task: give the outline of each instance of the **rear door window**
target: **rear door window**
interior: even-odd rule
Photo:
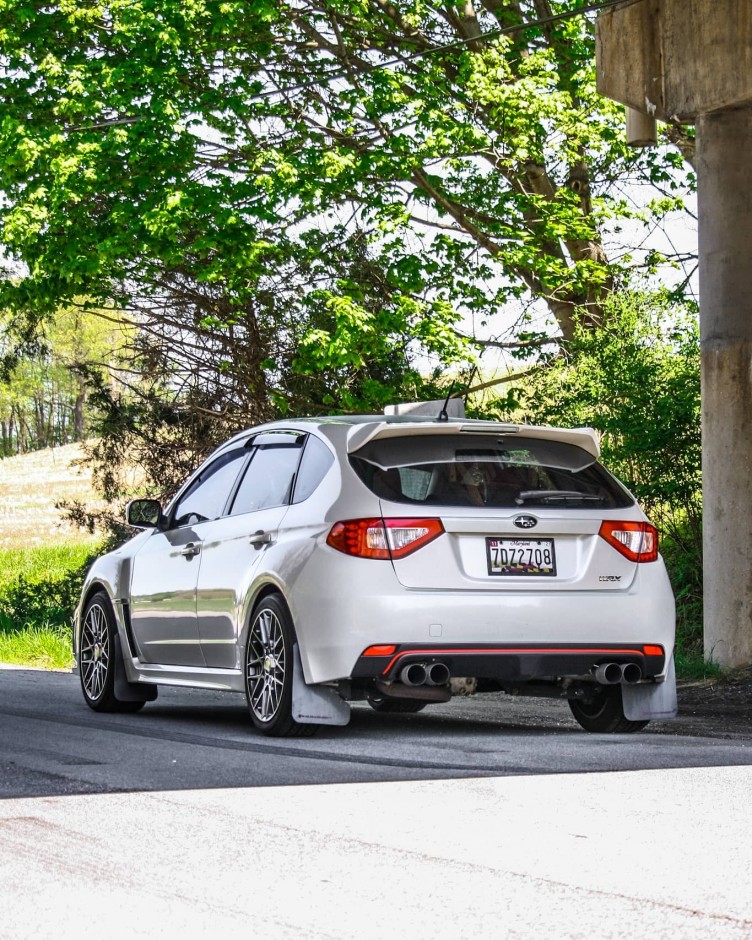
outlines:
[[[261,434],[252,441],[252,457],[235,495],[232,504],[230,515],[236,515],[258,511],[289,504],[296,473],[306,435],[290,433]]]
[[[419,436],[378,439],[369,443],[350,457],[352,466],[369,489],[382,499],[403,503],[450,506],[618,508],[634,505],[634,498],[587,451],[564,442],[547,439],[464,434],[460,436]]]

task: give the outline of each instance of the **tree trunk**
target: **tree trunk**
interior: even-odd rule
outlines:
[[[86,391],[83,381],[79,376],[79,385],[74,404],[74,418],[73,439],[77,442],[83,441],[85,436],[85,418],[84,409],[86,397]]]

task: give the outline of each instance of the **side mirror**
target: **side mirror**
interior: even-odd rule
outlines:
[[[144,529],[153,528],[158,528],[163,518],[162,510],[160,502],[154,499],[136,499],[129,502],[126,508],[126,520],[127,524],[133,527]]]

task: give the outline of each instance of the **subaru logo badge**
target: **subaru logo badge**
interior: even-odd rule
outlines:
[[[513,523],[517,528],[528,529],[535,527],[537,524],[537,519],[530,515],[523,514],[514,518]]]

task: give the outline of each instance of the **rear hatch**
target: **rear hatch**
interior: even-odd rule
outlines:
[[[382,514],[389,526],[420,531],[421,520],[439,519],[445,533],[429,540],[417,539],[417,550],[393,554],[394,571],[404,587],[427,590],[520,591],[596,590],[609,592],[629,588],[636,574],[636,553],[624,550],[618,523],[640,527],[645,519],[632,497],[597,461],[597,442],[585,432],[469,423],[460,425],[421,427],[417,433],[391,426],[386,434],[376,434],[349,455],[355,471],[381,501]],[[626,539],[633,548],[640,543],[641,533],[626,532]]]

